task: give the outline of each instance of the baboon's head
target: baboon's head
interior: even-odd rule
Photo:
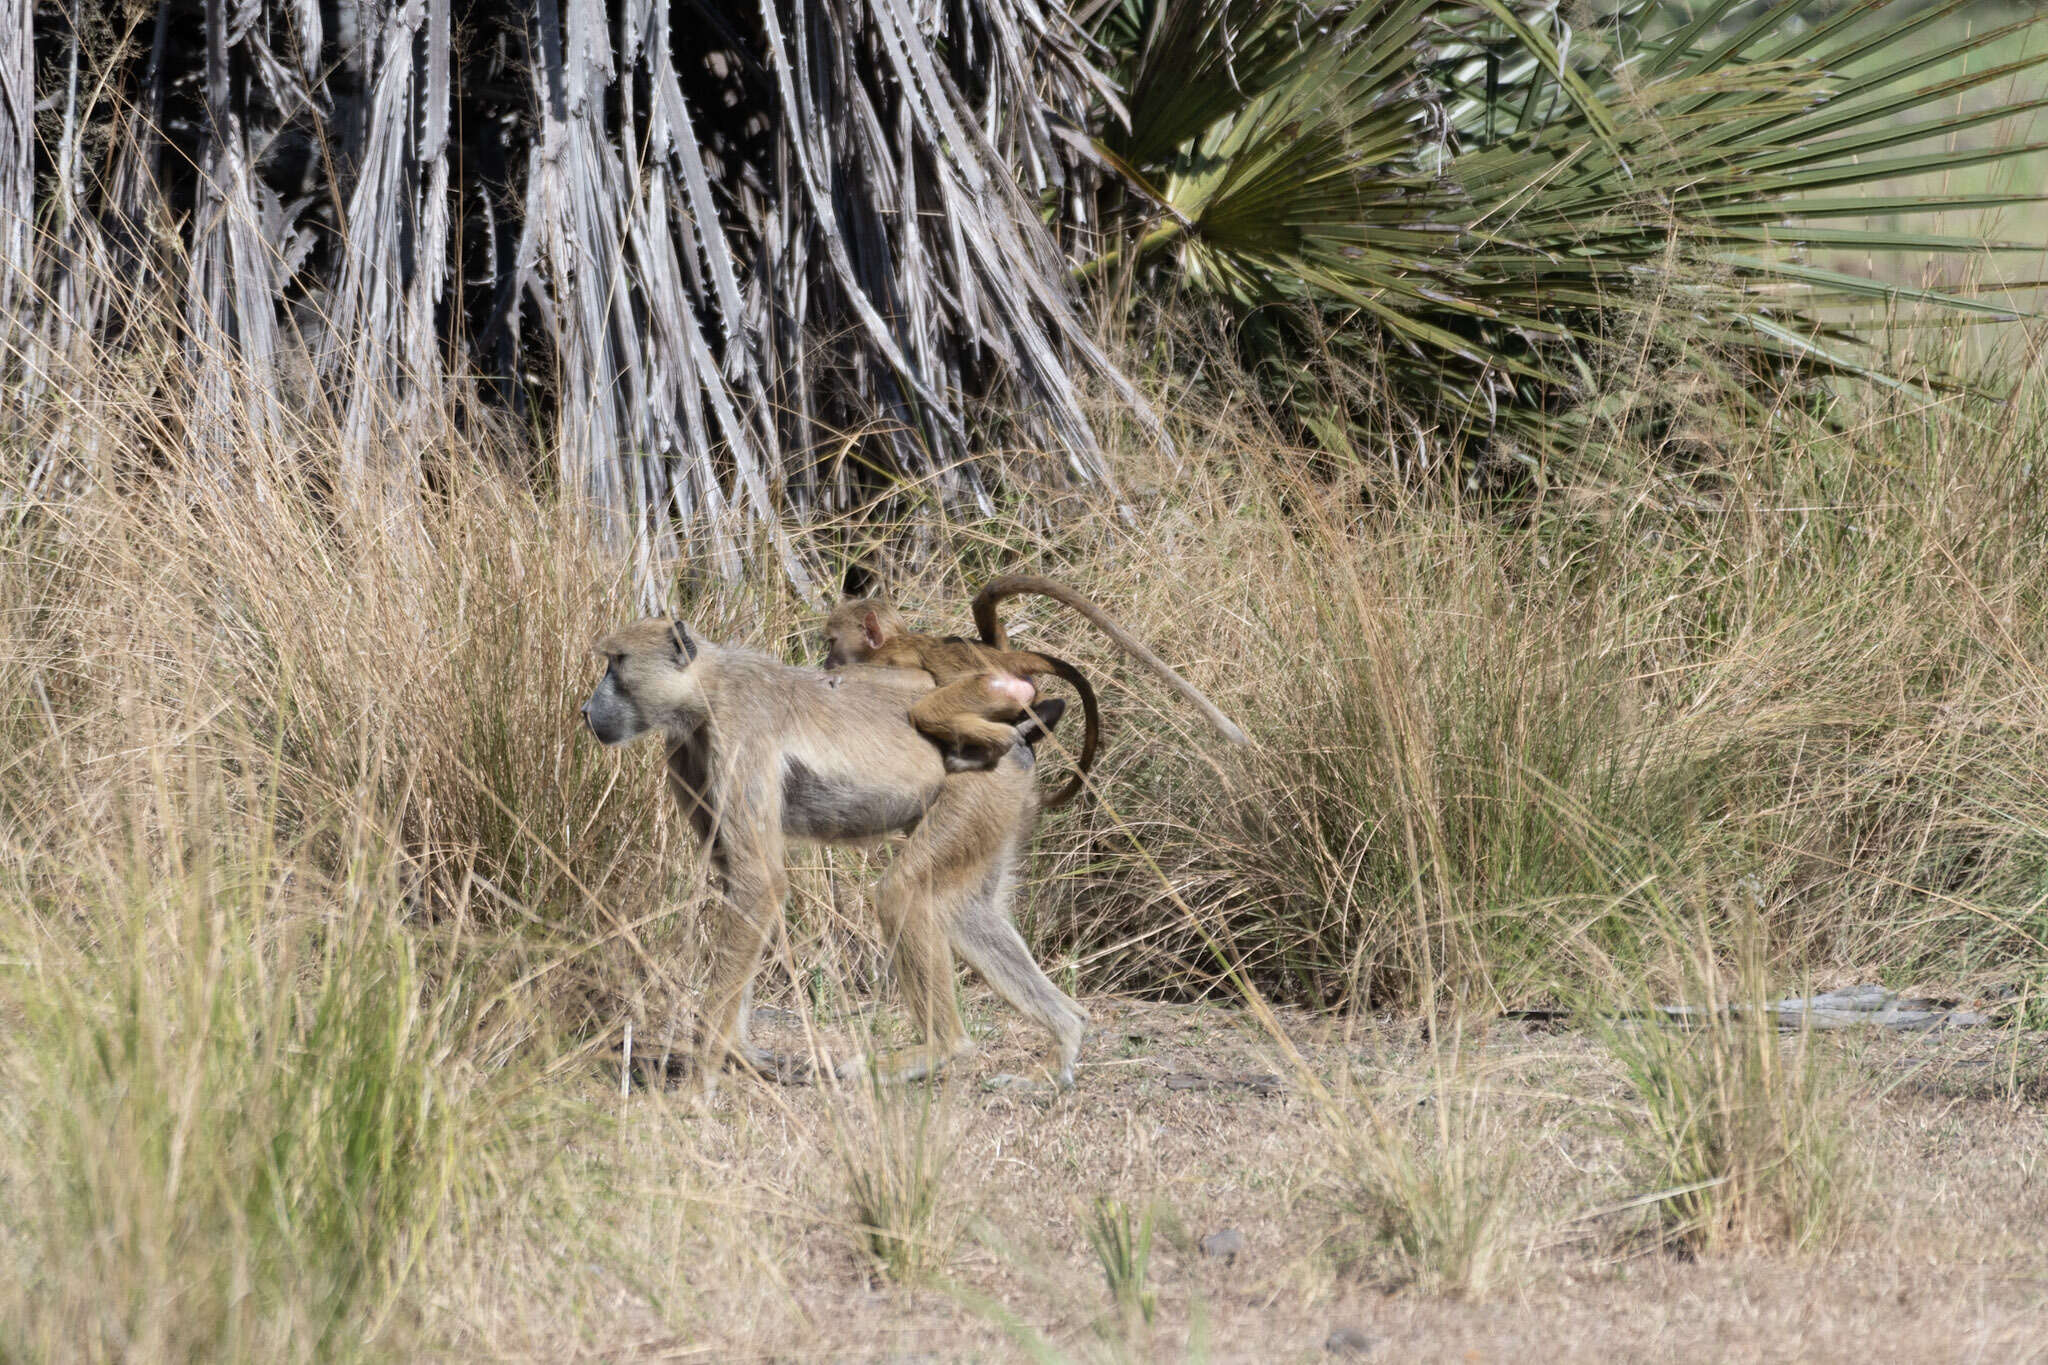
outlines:
[[[886,599],[863,598],[843,601],[829,613],[824,631],[827,648],[824,666],[830,670],[865,662],[888,640],[905,633],[904,623]]]
[[[638,622],[607,635],[594,646],[607,662],[606,672],[580,710],[592,733],[605,745],[624,744],[656,728],[677,728],[684,720],[693,691],[687,675],[700,649],[682,621],[652,619]]]

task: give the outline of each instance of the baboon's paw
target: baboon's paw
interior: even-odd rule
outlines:
[[[1021,1075],[1014,1073],[996,1073],[982,1079],[983,1088],[991,1091],[1065,1093],[1074,1090],[1076,1086],[1074,1071],[1071,1062],[1046,1067],[1032,1075]]]
[[[686,1053],[637,1053],[631,1058],[630,1073],[633,1086],[640,1089],[663,1089],[675,1085],[689,1077],[693,1070],[693,1061]]]
[[[984,1090],[1000,1092],[1050,1092],[1053,1088],[1046,1080],[1012,1073],[996,1073],[982,1078],[981,1085]]]
[[[1049,736],[1064,714],[1067,704],[1063,699],[1053,698],[1039,701],[1027,713],[1025,720],[1016,729],[1016,738],[1027,746],[1034,747],[1042,740]]]

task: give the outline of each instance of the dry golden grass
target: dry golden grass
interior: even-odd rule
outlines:
[[[1747,426],[1695,395],[1668,448],[1597,451],[1614,478],[1493,508],[1311,462],[1225,398],[1175,395],[1181,455],[1123,449],[1121,497],[1067,494],[1055,514],[921,528],[894,589],[913,618],[957,629],[969,589],[994,566],[1045,568],[1095,594],[1254,732],[1251,753],[1219,753],[1195,719],[1049,608],[1020,608],[1016,633],[1078,657],[1103,682],[1111,734],[1095,800],[1046,822],[1022,911],[1027,933],[1098,1019],[1077,1096],[984,1095],[974,1082],[1034,1044],[974,995],[986,1056],[938,1091],[877,1096],[734,1081],[708,1106],[680,1091],[619,1095],[617,1041],[630,1020],[642,1051],[686,1029],[705,900],[695,853],[660,799],[653,751],[601,752],[573,724],[599,630],[637,612],[631,563],[515,474],[526,455],[447,427],[429,494],[354,506],[333,497],[334,435],[311,426],[227,469],[182,455],[182,419],[130,371],[73,376],[65,400],[74,479],[31,500],[0,483],[0,1346],[6,1359],[657,1358],[1314,1358],[1334,1325],[1385,1338],[1385,1357],[1844,1358],[1887,1346],[2018,1359],[2042,1333],[2041,1058],[2018,1033],[1973,1043],[1813,1040],[1842,1084],[1778,1083],[1779,1039],[1737,1036],[1705,1067],[1490,1026],[1498,1007],[1552,1000],[1597,1007],[1694,996],[1713,969],[1776,991],[1879,977],[2036,998],[2048,987],[2048,772],[2044,772],[2048,411],[2033,388],[2004,408],[1873,403],[1836,435],[1789,406]],[[855,1036],[896,1012],[859,896],[876,854],[807,855],[761,993],[787,1043]],[[1675,1256],[1662,1113],[1721,1117],[1752,1190],[1791,1152],[1814,1154],[1813,1178],[1729,1213]],[[778,581],[690,582],[673,599],[709,635],[815,658],[814,614]],[[1246,1246],[1229,1267],[1202,1257],[1193,1239],[1229,1224]],[[819,557],[847,528],[797,528]],[[1212,1081],[1273,1074],[1279,1094]]]
[[[1388,1029],[1363,1053],[1358,1035],[1296,1014],[1282,1017],[1315,1076],[1331,1087],[1351,1081],[1412,1110],[1418,1153],[1506,1171],[1490,1236],[1497,1260],[1483,1294],[1445,1293],[1354,1211],[1355,1169],[1332,1141],[1324,1107],[1292,1077],[1284,1054],[1234,1009],[1097,999],[1099,1033],[1080,1093],[1066,1101],[954,1087],[950,1195],[970,1213],[940,1272],[907,1289],[882,1276],[856,1236],[839,1163],[838,1099],[828,1092],[739,1086],[705,1110],[677,1093],[621,1099],[600,1076],[558,1088],[559,1122],[583,1138],[469,1246],[439,1285],[440,1328],[458,1356],[489,1352],[522,1359],[1012,1360],[1313,1361],[1340,1325],[1380,1339],[1379,1360],[1865,1359],[1872,1343],[1933,1359],[2031,1359],[2048,1324],[2048,1255],[2035,1231],[2048,1208],[2039,1112],[2011,1100],[1997,1046],[1901,1038],[1817,1040],[1852,1081],[1846,1154],[1873,1179],[1845,1236],[1825,1256],[1758,1244],[1699,1258],[1665,1251],[1654,1208],[1617,1206],[1657,1187],[1658,1172],[1629,1131],[1644,1120],[1622,1068],[1585,1036],[1502,1027],[1468,1035],[1460,1096],[1476,1148],[1456,1156],[1434,1148],[1435,1049]],[[1096,1196],[1158,1211],[1145,1282],[1154,1314],[1129,1316],[1110,1291],[1092,1236]],[[994,1067],[1019,1065],[1037,1044],[984,993],[968,997]],[[1174,1077],[1272,1074],[1291,1077],[1282,1093],[1178,1088]],[[1226,1227],[1241,1231],[1245,1247],[1230,1264],[1202,1255],[1195,1240]],[[2039,1088],[2048,1058],[2031,1044],[2021,1068]]]

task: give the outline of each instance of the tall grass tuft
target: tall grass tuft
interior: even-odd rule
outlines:
[[[870,1263],[897,1284],[918,1285],[941,1273],[951,1257],[956,1229],[948,1207],[946,1182],[955,1144],[943,1092],[933,1087],[894,1087],[870,1079],[842,1093],[833,1118],[833,1140],[839,1156],[856,1244]]]
[[[616,1015],[616,998],[671,970],[644,947],[686,872],[644,791],[623,789],[617,763],[571,741],[588,640],[613,617],[623,571],[566,506],[539,497],[501,468],[449,469],[430,496],[357,515],[328,498],[340,433],[308,425],[299,444],[253,447],[234,475],[165,442],[158,396],[132,372],[110,367],[65,395],[79,477],[53,492],[0,475],[0,1020],[0,1339],[24,1359],[268,1360],[407,1355],[432,1331],[419,1284],[423,1266],[443,1266],[505,1167],[521,1159],[518,1098],[532,1074]]]
[[[1058,876],[1037,922],[1097,980],[1192,994],[1221,989],[1236,969],[1277,997],[1310,1005],[1532,1002],[1563,980],[1584,988],[1585,945],[1647,965],[1661,949],[1654,904],[1635,884],[1655,864],[1664,894],[1722,899],[1739,885],[1760,902],[1764,951],[1775,969],[2006,974],[2041,951],[2040,872],[2048,863],[2048,775],[2029,736],[2048,723],[2033,644],[2048,586],[2040,556],[2048,406],[2033,385],[2000,410],[1885,402],[1818,415],[1789,406],[1757,422],[1707,396],[1684,411],[1685,451],[1649,449],[1618,433],[1598,456],[1612,482],[1542,492],[1510,509],[1467,503],[1349,469],[1334,474],[1238,407],[1184,405],[1201,456],[1153,476],[1172,491],[1148,529],[1097,548],[1079,577],[1252,730],[1254,752],[1222,754],[1144,680],[1124,680],[1053,612],[1018,611],[1035,638],[1109,674],[1111,742],[1098,772],[1099,799],[1047,827]]]
[[[1461,1074],[1461,1047],[1443,1044],[1436,1049],[1432,1085],[1420,1094],[1392,1091],[1352,1096],[1348,1103],[1332,1105],[1325,1119],[1331,1125],[1340,1201],[1366,1229],[1371,1247],[1392,1260],[1398,1278],[1431,1291],[1477,1300],[1496,1289],[1513,1264],[1507,1195],[1514,1175],[1515,1146],[1489,1117],[1481,1087]]]
[[[1775,1244],[1797,1249],[1827,1246],[1853,1210],[1854,1181],[1848,1158],[1845,1093],[1810,1030],[1787,1033],[1767,1007],[1773,996],[1751,932],[1732,972],[1710,948],[1695,949],[1667,979],[1682,982],[1692,1028],[1673,1025],[1653,1005],[1632,1019],[1609,1017],[1596,1025],[1636,1092],[1641,1120],[1624,1131],[1651,1180],[1662,1237],[1701,1253],[1730,1244]],[[1702,923],[1697,944],[1712,944]]]
[[[0,951],[22,964],[6,995],[22,1022],[0,1051],[20,1138],[0,1159],[9,1210],[0,1220],[23,1251],[0,1296],[0,1331],[34,1359],[341,1359],[381,1348],[412,1325],[401,1312],[422,1254],[487,1172],[494,1119],[463,1056],[472,1039],[471,1001],[459,976],[430,985],[421,945],[401,928],[414,888],[383,832],[354,821],[324,832],[338,847],[319,854],[273,836],[275,792],[257,782],[231,793],[192,750],[228,737],[202,733],[161,757],[157,779],[118,813],[119,835],[104,848],[58,847],[72,874],[60,884],[16,866],[0,885]]]
[[[1157,1299],[1148,1282],[1156,1209],[1152,1204],[1135,1214],[1120,1200],[1107,1196],[1096,1196],[1084,1221],[1084,1232],[1103,1274],[1111,1302],[1111,1316],[1103,1325],[1108,1336],[1134,1350],[1141,1345],[1156,1316]]]

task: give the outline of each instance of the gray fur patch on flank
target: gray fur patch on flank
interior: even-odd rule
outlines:
[[[794,756],[784,756],[782,778],[784,829],[793,837],[821,840],[869,839],[897,830],[909,831],[921,819],[937,789],[917,795],[889,785],[873,786],[822,777]]]

